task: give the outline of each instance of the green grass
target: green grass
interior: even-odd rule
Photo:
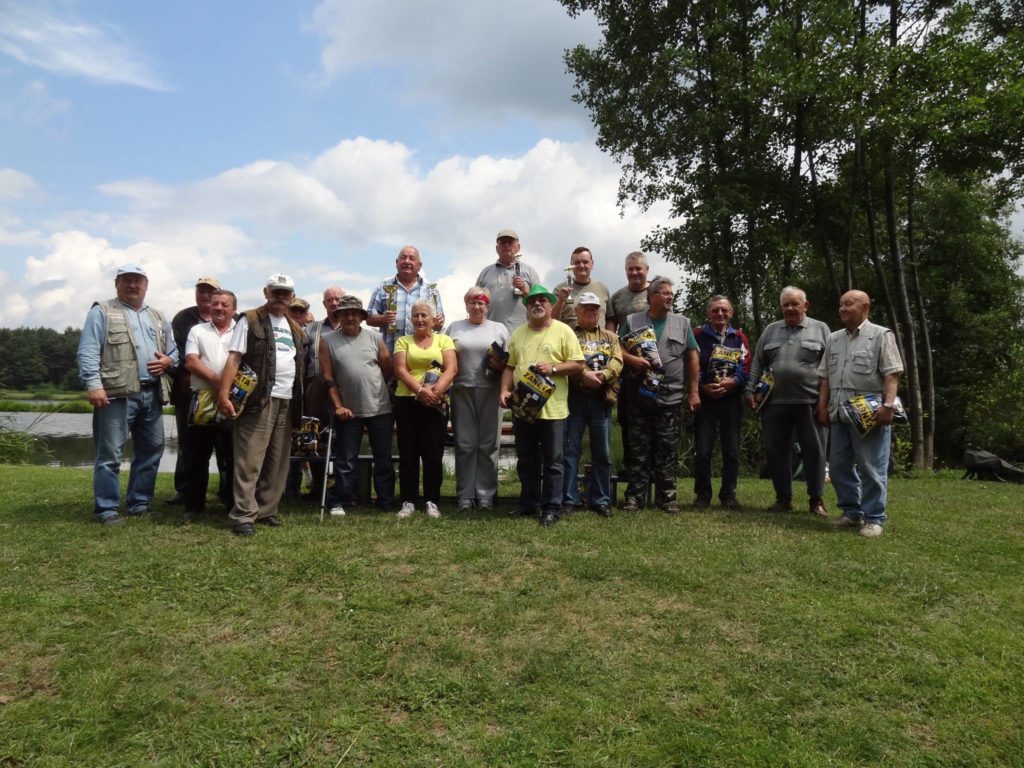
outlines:
[[[90,472],[0,466],[0,766],[136,765],[301,766],[1011,766],[1024,764],[1024,595],[1021,588],[1024,488],[939,478],[893,481],[890,526],[878,541],[831,532],[808,516],[756,512],[617,515],[609,521],[581,512],[547,531],[530,521],[460,514],[448,509],[440,521],[360,512],[318,525],[311,506],[286,507],[286,526],[239,541],[217,521],[185,526],[174,512],[107,530],[90,521]],[[767,506],[772,491],[765,481],[742,479],[741,500]],[[160,476],[160,496],[170,495],[170,477]]]

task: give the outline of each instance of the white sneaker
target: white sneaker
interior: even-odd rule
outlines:
[[[480,499],[477,503],[478,508],[482,511],[488,511],[493,509],[493,504],[492,500],[488,499]]]
[[[873,538],[882,536],[883,532],[883,526],[876,523],[867,523],[860,528],[859,535],[864,537]]]
[[[341,505],[335,505],[330,508],[329,513],[331,516],[340,517],[347,515],[344,509]]]
[[[404,519],[409,517],[415,512],[415,508],[413,503],[409,502],[404,502],[401,507],[396,516],[400,519]]]
[[[458,511],[471,511],[474,506],[473,500],[469,499],[461,499],[458,503]]]
[[[431,518],[437,519],[441,517],[441,514],[436,504],[428,501],[426,504],[426,514]]]

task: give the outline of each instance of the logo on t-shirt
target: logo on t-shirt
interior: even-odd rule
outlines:
[[[277,352],[294,355],[295,349],[295,343],[289,326],[280,327],[275,325],[273,329],[274,331],[275,344]]]

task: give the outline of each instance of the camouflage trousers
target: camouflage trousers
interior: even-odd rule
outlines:
[[[655,504],[662,505],[676,500],[676,489],[678,465],[678,454],[683,416],[682,404],[664,406],[637,394],[631,393],[627,428],[630,450],[625,459],[629,480],[625,495],[643,503],[651,478],[655,485]]]

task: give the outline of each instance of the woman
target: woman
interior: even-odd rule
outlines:
[[[413,514],[418,491],[420,461],[423,466],[423,485],[426,513],[433,518],[440,517],[439,504],[442,478],[442,460],[447,422],[446,393],[457,371],[456,353],[451,339],[447,335],[433,333],[434,307],[430,301],[416,301],[409,310],[414,333],[400,338],[395,342],[394,369],[398,380],[394,410],[397,428],[400,492],[402,505],[397,517],[405,518]]]
[[[471,510],[475,503],[482,511],[492,508],[497,489],[497,466],[500,437],[501,412],[498,401],[501,371],[505,365],[501,357],[489,352],[496,347],[503,355],[507,355],[509,335],[506,325],[486,319],[490,302],[490,291],[486,288],[474,285],[464,296],[468,318],[453,323],[447,330],[455,345],[458,367],[451,394],[452,418],[455,440],[456,491],[459,510]]]

